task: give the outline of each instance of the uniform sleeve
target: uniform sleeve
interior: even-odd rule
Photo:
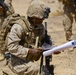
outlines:
[[[20,45],[19,44],[19,43],[21,40],[23,30],[21,26],[17,24],[14,24],[12,27],[10,32],[7,36],[7,48],[10,53],[16,56],[21,58],[25,58],[27,56],[28,52],[29,49],[24,47]]]

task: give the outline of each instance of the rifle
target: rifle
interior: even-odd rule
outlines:
[[[54,66],[52,65],[52,66],[50,66],[50,55],[52,59],[52,55],[55,51],[61,51],[68,48],[74,47],[75,48],[76,47],[76,40],[73,40],[63,44],[59,46],[57,46],[57,47],[53,46],[48,48],[48,46],[49,44],[45,44],[45,47],[43,52],[42,58],[41,58],[41,65],[40,65],[40,75],[50,75],[51,74],[51,75],[54,75],[53,70],[54,70]],[[45,56],[45,67],[43,66],[43,58]],[[44,74],[42,74],[43,69],[45,72]],[[52,60],[51,60],[52,61]],[[45,68],[46,67],[46,68]]]
[[[52,61],[52,55],[48,56],[45,57],[45,65],[43,65],[43,61],[44,57],[42,54],[40,65],[40,75],[48,75],[52,74],[53,75],[53,66],[50,66],[50,61]],[[51,41],[49,36],[47,34],[47,22],[45,22],[45,36],[43,40],[43,45],[47,44],[52,47],[51,44],[52,46],[52,41]],[[45,51],[46,51],[45,47],[44,50]],[[47,50],[48,50],[48,49],[47,48]]]

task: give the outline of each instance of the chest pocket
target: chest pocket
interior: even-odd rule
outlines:
[[[27,31],[27,29],[24,35],[23,33],[22,39],[21,42],[22,40],[22,45],[25,47],[30,48],[34,48],[41,47],[41,42],[44,30],[44,26],[42,25],[39,26],[41,27],[33,28],[32,27],[31,31]],[[25,36],[25,37],[24,38],[24,36]]]
[[[21,45],[28,48],[34,48],[41,47],[41,41],[42,37],[37,35],[38,34],[34,35],[36,34],[32,31],[28,32],[27,33],[22,35],[22,38],[20,42],[18,43]],[[24,38],[24,36],[25,36],[25,37]]]
[[[25,47],[34,48],[36,39],[34,33],[32,32],[30,32],[26,34],[25,41],[24,47],[25,45]]]

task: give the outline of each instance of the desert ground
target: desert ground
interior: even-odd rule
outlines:
[[[50,5],[51,11],[51,12],[48,19],[43,22],[47,21],[48,27],[48,33],[51,37],[54,42],[54,46],[55,44],[56,46],[64,44],[66,42],[67,42],[65,38],[65,34],[63,24],[62,26],[63,20],[63,8],[62,10],[63,5],[59,4],[60,3],[56,0],[41,0],[44,1],[49,7]],[[51,60],[50,65],[53,65],[54,67],[52,71],[52,74],[49,75],[76,75],[76,49],[67,49],[65,50],[63,51],[65,52],[60,52],[62,53],[55,55],[57,54],[52,54],[53,58],[52,56],[52,62]],[[26,16],[26,12],[29,5],[31,1],[34,1],[32,0],[11,0],[13,1],[13,5],[16,13],[18,13],[22,15]],[[7,73],[10,73],[8,74],[13,75],[15,74],[11,73],[9,69],[8,70],[6,64],[5,66],[5,61],[0,61],[0,75],[2,75],[2,71],[4,70],[5,71],[6,69]],[[76,35],[76,31],[75,31],[76,29],[76,25],[74,20],[73,27],[73,35],[75,39]],[[40,65],[40,61],[38,61],[37,64]]]

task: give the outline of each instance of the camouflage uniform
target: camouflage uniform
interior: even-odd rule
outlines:
[[[8,10],[6,10],[2,7],[0,5],[0,29],[1,27],[1,26],[5,18],[10,15],[14,13],[14,9],[10,1],[9,3],[7,2],[11,0],[6,1],[8,0],[6,0],[4,4],[8,7]]]
[[[7,12],[6,10],[6,15],[8,16],[15,13],[14,9],[12,5],[12,0],[5,0],[5,3],[8,8]]]
[[[8,64],[10,68],[11,68],[13,72],[17,73],[19,75],[37,75],[38,71],[38,65],[37,67],[35,63],[32,62],[34,61],[32,61],[26,60],[27,54],[28,54],[29,46],[30,46],[32,45],[27,45],[26,41],[25,44],[25,46],[21,45],[22,44],[19,45],[16,43],[20,42],[24,43],[25,39],[24,41],[19,41],[21,40],[21,36],[23,39],[24,35],[22,36],[22,35],[24,32],[21,26],[17,24],[14,24],[11,30],[11,31],[8,36],[8,47],[9,51],[14,55],[18,57],[16,57],[12,56],[9,62],[9,64]],[[31,34],[29,35],[32,35],[28,37],[26,36],[24,37],[26,37],[28,38],[26,39],[29,44],[32,44],[30,43],[34,44],[34,38],[30,38],[36,36],[34,34],[34,36]],[[30,55],[31,58],[28,58],[32,60],[32,55],[31,57]],[[14,41],[15,44],[13,44]]]
[[[66,37],[66,40],[69,40],[67,41],[71,40],[72,32],[72,31],[73,17],[76,21],[76,14],[75,16],[76,12],[76,6],[74,6],[74,4],[70,1],[72,0],[63,0],[64,7],[64,11],[65,15],[64,13],[64,19],[63,23]]]
[[[38,75],[39,69],[39,67],[34,63],[34,59],[35,60],[39,59],[39,56],[37,56],[37,59],[36,59],[36,56],[31,54],[29,54],[29,48],[36,48],[35,45],[36,40],[37,42],[37,38],[39,38],[37,47],[41,47],[42,46],[42,42],[41,41],[45,35],[45,29],[43,24],[39,24],[36,30],[36,28],[35,28],[29,20],[27,20],[29,27],[28,27],[30,30],[29,32],[27,29],[27,27],[26,27],[23,28],[21,24],[25,24],[24,23],[21,19],[19,22],[19,24],[14,24],[11,29],[7,36],[6,40],[7,46],[8,51],[11,53],[11,58],[9,60],[8,65],[15,74],[20,75]],[[43,4],[38,4],[40,3],[32,4],[32,2],[28,9],[27,14],[28,17],[34,17],[42,19],[48,18],[49,12],[50,14],[50,10],[49,8],[44,6]]]
[[[1,26],[4,20],[5,17],[5,15],[4,15],[4,9],[0,6],[0,26]],[[1,27],[0,28],[1,28]]]
[[[0,30],[2,26],[2,24],[3,22],[6,17],[14,13],[14,10],[12,4],[7,2],[8,1],[6,0],[4,4],[3,2],[3,6],[1,6],[0,7]],[[4,55],[3,57],[2,53],[0,53],[0,60],[4,59]],[[6,8],[7,7],[8,7],[7,11]],[[5,6],[6,4],[6,7],[3,7]],[[9,1],[11,0],[8,0]]]

